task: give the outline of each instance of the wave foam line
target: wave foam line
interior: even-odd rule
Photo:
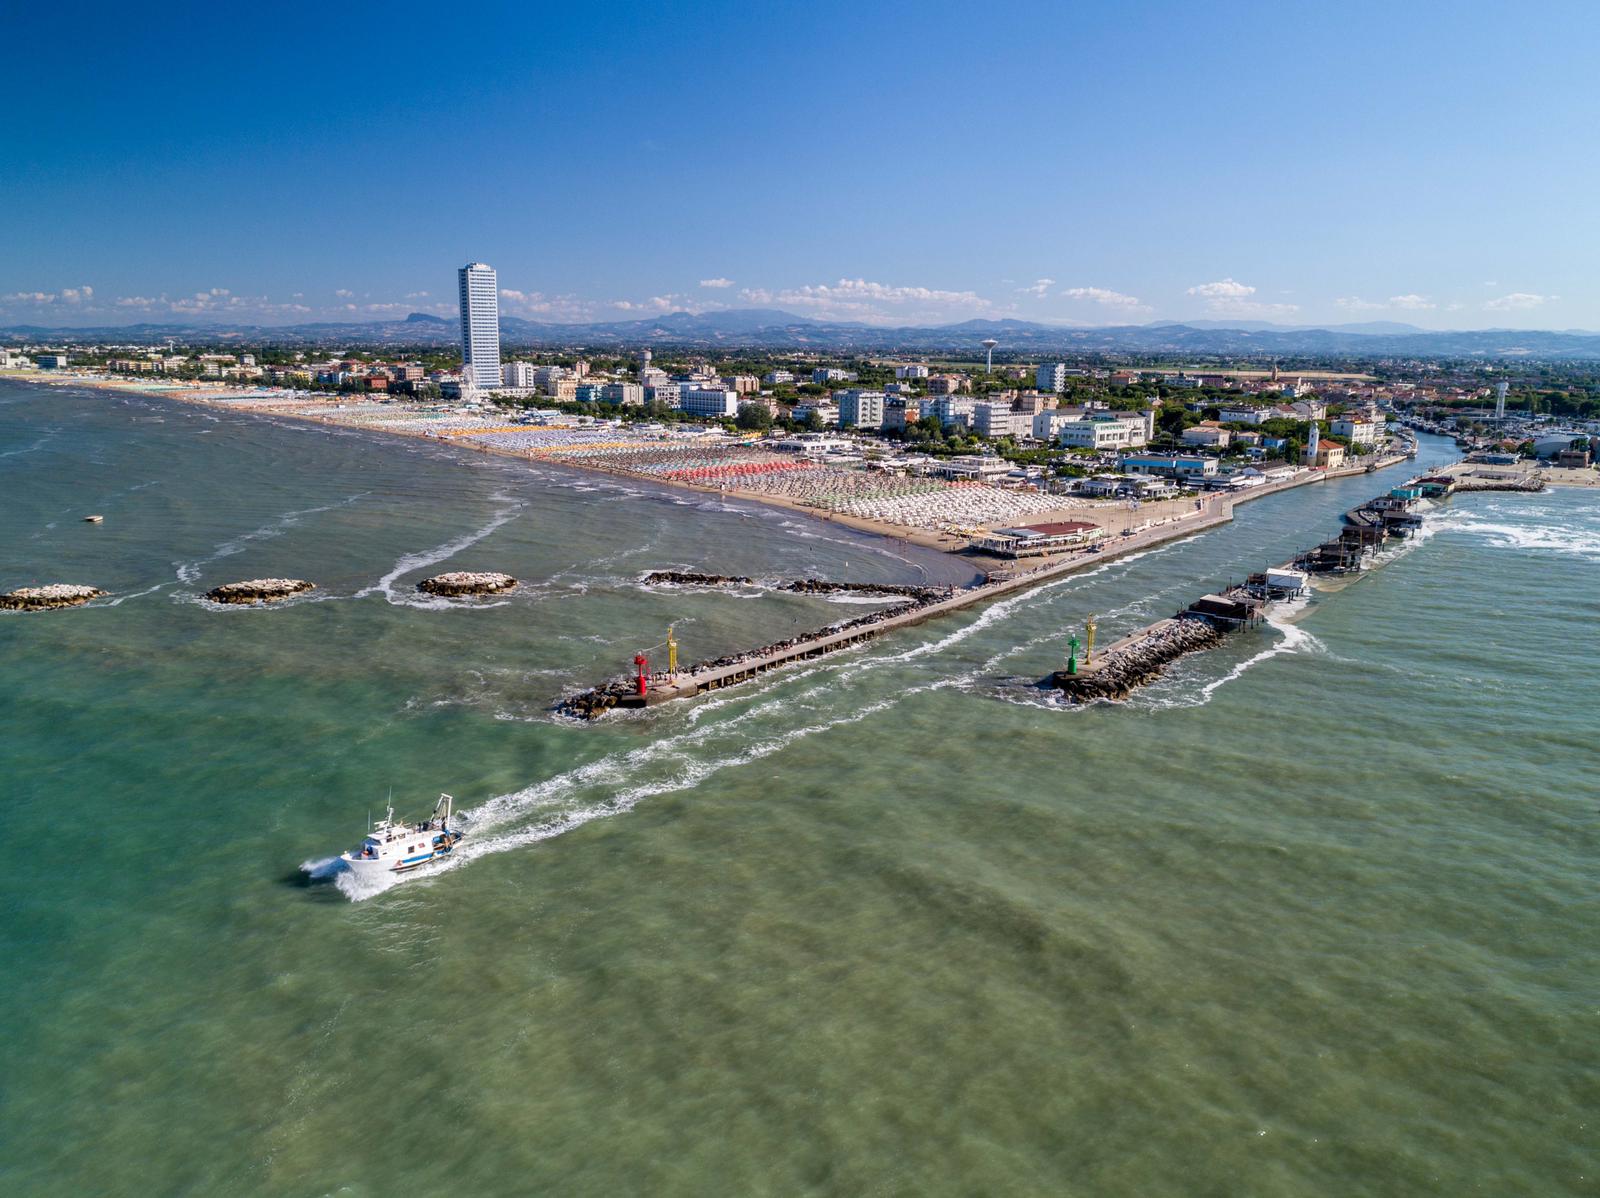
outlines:
[[[1280,633],[1280,638],[1274,644],[1233,667],[1228,674],[1201,687],[1201,704],[1209,700],[1216,690],[1239,677],[1256,665],[1280,654],[1291,653],[1304,649],[1320,649],[1323,645],[1315,636],[1293,622],[1293,617],[1299,615],[1305,607],[1305,600],[1278,610],[1267,617],[1267,624]]]
[[[1445,525],[1440,531],[1446,531],[1471,534],[1487,541],[1490,547],[1548,552],[1563,556],[1574,556],[1587,561],[1600,560],[1600,531],[1567,525],[1555,526],[1544,524],[1532,526],[1499,523],[1468,518]]]
[[[296,525],[301,518],[334,510],[355,502],[370,492],[363,492],[335,503],[312,508],[286,512],[259,528],[218,544],[210,555],[187,562],[175,564],[177,581],[187,585],[195,583],[203,574],[202,567],[223,558],[238,554],[253,542],[277,537]]]
[[[624,789],[606,800],[567,811],[552,812],[531,826],[480,839],[469,837],[451,857],[422,876],[433,877],[482,857],[550,839],[595,820],[627,812],[648,797],[685,790],[721,770],[762,759],[806,737],[867,719],[915,695],[970,683],[977,678],[976,670],[895,691],[888,697],[858,707],[849,714],[771,736],[723,757],[700,762],[681,760],[681,754],[777,710],[805,710],[807,700],[829,693],[860,671],[899,663],[954,645],[1009,615],[1025,600],[1043,591],[1073,584],[1170,548],[1163,546],[1104,563],[1085,573],[1069,575],[992,604],[971,624],[933,643],[890,657],[816,666],[799,675],[774,672],[772,688],[755,694],[756,703],[747,710],[704,727],[695,727],[692,714],[690,730],[623,753],[611,754],[521,790],[494,797],[460,814],[462,825],[475,832],[488,831],[573,796],[586,787],[624,784],[645,767],[678,756],[681,762],[670,776]],[[335,878],[340,890],[355,902],[375,896],[403,880],[398,875],[362,884],[346,871]],[[761,699],[787,682],[817,674],[830,675],[827,680],[796,695]],[[707,709],[752,698],[748,691],[735,697],[718,697],[701,706]]]
[[[407,573],[443,562],[484,539],[522,512],[523,504],[516,503],[503,509],[480,528],[427,550],[401,556],[390,571],[374,584],[356,592],[356,599],[380,593],[391,603],[416,606],[427,602],[400,596],[394,591],[394,583]]]
[[[462,862],[549,839],[595,820],[627,812],[648,798],[684,790],[725,769],[761,760],[805,738],[843,726],[857,723],[892,707],[909,696],[954,686],[961,680],[953,677],[903,691],[857,709],[849,714],[772,736],[726,757],[688,764],[672,777],[630,788],[601,803],[563,813],[532,827],[473,843],[465,841]]]

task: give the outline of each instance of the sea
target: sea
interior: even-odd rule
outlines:
[[[1595,1193],[1600,1162],[1600,938],[1594,871],[1600,843],[1599,495],[1576,490],[1440,500],[1419,536],[1214,651],[1189,657],[1127,703],[1068,707],[1038,686],[1094,615],[1101,644],[1337,532],[1339,513],[1407,477],[1405,466],[1241,504],[1235,522],[705,697],[583,726],[551,713],[562,694],[663,658],[669,627],[686,662],[753,646],[869,611],[865,604],[772,591],[786,577],[964,584],[972,563],[792,513],[410,440],[87,389],[0,383],[0,587],[71,581],[111,592],[78,610],[0,614],[0,765],[8,843],[1,880],[6,1062],[0,1073],[0,1191],[10,1195],[1554,1195]],[[451,793],[469,832],[453,861],[387,888],[358,889],[328,867],[388,807],[415,819]],[[210,586],[264,575],[307,578],[318,590],[267,609],[220,608],[203,598]],[[508,597],[429,599],[415,582],[447,568],[509,571],[525,583]],[[646,589],[640,575],[664,567],[752,576],[750,587]],[[1454,460],[1450,443],[1424,437],[1418,469]]]

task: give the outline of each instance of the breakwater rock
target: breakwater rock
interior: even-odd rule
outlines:
[[[510,590],[517,585],[517,579],[507,574],[487,572],[450,572],[422,580],[417,585],[418,591],[443,596],[486,595]]]
[[[1546,483],[1542,478],[1524,479],[1487,479],[1472,477],[1465,477],[1455,482],[1453,489],[1456,493],[1497,491],[1504,492],[1537,493],[1546,490]]]
[[[782,591],[809,594],[847,593],[866,596],[879,596],[889,598],[900,598],[929,602],[953,593],[949,588],[944,589],[894,584],[836,582],[821,579],[802,579],[783,583],[774,589]]]
[[[749,667],[753,672],[780,665],[810,651],[811,644],[839,634],[896,626],[913,613],[955,595],[954,588],[902,587],[886,584],[817,584],[836,590],[855,591],[859,589],[906,599],[906,604],[881,610],[743,652],[698,661],[676,676],[656,672],[647,677],[651,690],[663,684],[678,685],[695,682],[699,675],[735,667]],[[618,705],[638,707],[637,678],[621,678],[564,698],[554,707],[558,714],[592,721]]]
[[[205,597],[214,602],[226,604],[248,604],[274,602],[314,589],[315,584],[304,580],[269,578],[240,581],[222,585],[207,592]]]
[[[1156,680],[1169,663],[1186,654],[1216,646],[1224,636],[1210,621],[1202,619],[1174,619],[1155,625],[1136,641],[1108,653],[1096,661],[1092,667],[1076,674],[1058,671],[1051,675],[1048,685],[1060,690],[1074,702],[1124,699],[1135,689]]]
[[[565,698],[556,706],[556,713],[572,718],[587,720],[596,719],[617,705],[620,699],[637,693],[636,684],[632,679],[620,679]]]
[[[665,570],[652,572],[646,575],[643,580],[645,585],[683,585],[716,586],[753,585],[754,579],[742,576],[727,576],[694,572]]]
[[[70,584],[50,584],[45,586],[19,588],[0,595],[0,609],[19,610],[43,610],[81,605],[109,593],[94,587]]]

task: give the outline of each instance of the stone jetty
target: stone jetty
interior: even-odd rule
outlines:
[[[562,699],[555,708],[558,714],[590,721],[617,707],[639,707],[744,680],[787,662],[830,652],[916,620],[932,608],[955,601],[958,596],[974,597],[986,590],[983,586],[959,593],[952,588],[898,586],[894,584],[829,583],[823,580],[801,580],[775,588],[808,593],[850,592],[882,595],[907,602],[754,649],[700,661],[675,675],[656,671],[647,677],[648,691],[640,696],[637,677],[618,679]]]
[[[812,578],[774,582],[771,589],[783,592],[824,595],[841,593],[899,599],[922,600],[950,595],[951,590],[898,584],[841,582]],[[745,576],[732,576],[682,571],[665,570],[652,572],[644,576],[643,583],[652,586],[758,586],[758,580]]]
[[[1074,702],[1124,699],[1135,689],[1157,679],[1169,663],[1186,654],[1210,648],[1220,643],[1224,634],[1210,621],[1202,618],[1175,618],[1162,621],[1107,649],[1090,663],[1081,665],[1076,673],[1057,671],[1048,678],[1048,685],[1061,691]]]
[[[510,590],[518,584],[518,580],[508,574],[488,572],[449,572],[422,580],[417,585],[418,590],[425,593],[442,596],[461,596],[494,594]]]
[[[774,588],[781,591],[810,594],[823,594],[846,593],[865,596],[928,601],[950,595],[950,590],[907,585],[891,584],[836,582],[818,579],[803,579],[784,583]]]
[[[226,604],[249,604],[274,602],[314,589],[316,584],[304,580],[269,578],[243,581],[221,585],[207,592],[205,597],[214,602]]]
[[[0,609],[17,610],[41,610],[82,605],[96,598],[102,597],[109,592],[89,586],[69,584],[50,584],[45,586],[19,588],[0,595]]]
[[[676,586],[720,586],[753,585],[754,579],[743,576],[731,576],[685,571],[652,571],[643,578],[644,585],[655,586],[669,585]]]

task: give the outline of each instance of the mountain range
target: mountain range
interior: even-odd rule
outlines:
[[[645,319],[578,324],[545,323],[509,316],[501,317],[502,343],[508,348],[617,350],[645,345],[709,349],[753,349],[830,352],[977,353],[984,338],[997,339],[999,356],[1038,357],[1045,354],[1213,355],[1227,357],[1473,358],[1495,359],[1600,360],[1600,334],[1584,331],[1477,330],[1432,331],[1393,321],[1327,326],[1298,326],[1242,321],[1193,321],[1098,327],[1059,326],[1013,319],[968,321],[942,326],[883,327],[858,323],[815,320],[774,309],[728,309],[701,313],[675,312]],[[56,340],[126,344],[158,344],[170,339],[190,344],[251,343],[333,348],[361,346],[441,346],[455,343],[460,333],[457,320],[414,312],[402,320],[269,326],[238,324],[150,323],[128,326],[66,329],[26,325],[0,329],[0,338],[11,343]]]

